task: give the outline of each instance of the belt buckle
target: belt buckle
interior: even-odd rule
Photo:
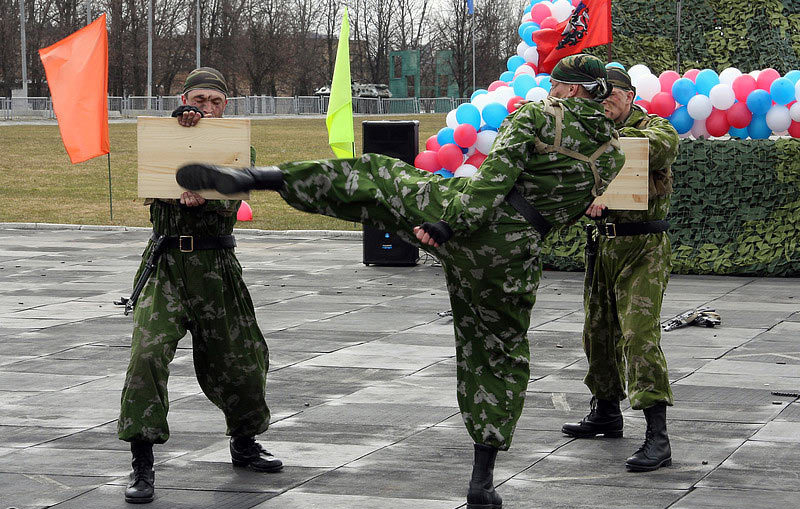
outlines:
[[[193,252],[194,248],[193,236],[179,236],[179,248],[180,252],[188,253],[189,252]],[[188,241],[188,248],[187,246]]]
[[[605,226],[605,230],[607,238],[616,238],[617,236],[615,223],[606,223]]]

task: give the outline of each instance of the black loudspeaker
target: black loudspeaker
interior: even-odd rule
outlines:
[[[415,159],[418,153],[419,137],[419,121],[363,121],[362,125],[363,133],[363,152],[381,154],[396,158],[413,165]],[[399,239],[395,234],[363,225],[363,264],[368,265],[399,266],[415,266],[419,257],[419,249]]]

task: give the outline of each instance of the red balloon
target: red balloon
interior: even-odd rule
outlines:
[[[792,121],[788,130],[788,133],[794,138],[800,138],[800,122]]]
[[[650,109],[647,111],[665,118],[670,116],[675,111],[675,101],[670,93],[664,92],[657,92],[650,102]]]
[[[746,104],[746,102],[736,102],[729,109],[725,111],[728,124],[733,127],[738,129],[742,129],[748,126],[752,119],[752,114]]]
[[[572,3],[573,7],[577,7],[581,2],[583,0],[572,0]]]
[[[513,96],[507,103],[506,107],[509,113],[513,112],[517,109],[516,104],[523,99],[522,97],[518,96]]]
[[[439,161],[442,167],[452,172],[454,172],[458,167],[462,165],[464,160],[461,148],[455,144],[447,144],[442,146],[438,153]]]
[[[711,136],[720,137],[728,133],[730,127],[725,110],[720,110],[714,107],[710,116],[706,120],[706,129]]]
[[[487,89],[490,92],[494,90],[503,86],[508,86],[508,83],[505,82],[501,80],[497,80],[497,81],[492,82]]]
[[[253,216],[252,209],[246,201],[242,201],[239,208],[237,212],[237,221],[253,221]]]
[[[473,125],[469,124],[460,124],[454,131],[454,140],[459,147],[467,148],[473,145],[477,139],[477,131]]]
[[[530,12],[532,21],[536,23],[541,25],[542,20],[553,15],[548,5],[546,5],[542,2],[534,5]]]
[[[780,77],[780,73],[774,69],[768,68],[760,72],[756,80],[756,87],[763,90],[769,92],[771,84]]]
[[[675,71],[669,70],[662,72],[659,76],[659,80],[661,87],[661,91],[671,93],[672,87],[675,81],[676,81],[680,78],[680,74]]]
[[[750,74],[743,74],[734,79],[732,86],[736,99],[740,102],[745,102],[749,94],[756,89],[756,81]]]
[[[693,68],[685,72],[683,77],[690,79],[693,82],[695,82],[696,76],[699,74],[700,70],[696,69]]]
[[[540,27],[544,29],[554,29],[556,28],[558,24],[558,20],[554,17],[553,16],[549,16],[549,17],[544,18],[540,24]]]
[[[486,155],[476,151],[472,156],[468,158],[465,164],[470,164],[478,168],[479,168],[487,156]]]
[[[417,155],[414,162],[414,166],[422,170],[433,172],[440,170],[442,166],[439,161],[438,152],[431,150],[425,150]]]
[[[438,151],[441,147],[437,139],[437,135],[432,135],[427,139],[426,144],[426,149],[430,151]]]
[[[643,108],[649,113],[651,109],[651,105],[650,102],[642,99],[635,101],[635,104],[640,106]]]

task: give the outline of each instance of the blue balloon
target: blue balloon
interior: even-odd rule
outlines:
[[[507,69],[512,72],[513,72],[521,65],[525,64],[525,59],[518,55],[514,55],[508,59],[507,64]]]
[[[606,69],[615,68],[621,68],[619,69],[625,70],[625,69],[624,65],[618,62],[614,61],[607,64],[605,65]]]
[[[471,101],[475,99],[478,95],[487,94],[488,94],[488,90],[484,89],[476,89],[472,94],[470,98]]]
[[[695,79],[696,93],[708,96],[710,94],[711,88],[720,83],[719,77],[717,73],[710,69],[704,69],[698,73]]]
[[[447,127],[443,127],[437,134],[437,141],[441,147],[450,143],[455,143],[454,136],[454,129]]]
[[[748,128],[747,128],[750,138],[755,139],[767,139],[771,135],[772,131],[767,124],[765,115],[754,115]]]
[[[433,173],[441,176],[444,178],[451,178],[455,175],[453,173],[445,169],[441,169]]]
[[[481,123],[481,114],[477,107],[471,104],[466,103],[460,105],[456,110],[456,118],[459,124],[469,124],[478,129]]]
[[[525,7],[524,12],[525,13],[529,13],[531,11],[532,7],[532,6],[529,5]]]
[[[531,21],[527,21],[527,22],[522,23],[519,28],[518,31],[519,36],[524,39],[524,33],[527,28],[534,25],[538,26],[537,24]]]
[[[498,128],[487,125],[483,125],[478,131],[480,132],[485,131],[493,131],[497,132],[498,130]]]
[[[539,30],[541,28],[538,24],[531,22],[532,24],[526,28],[523,32],[522,39],[530,46],[536,46],[532,38],[533,33]]]
[[[532,7],[536,4],[547,0],[531,0],[530,3],[531,7]]]
[[[689,100],[696,95],[697,92],[695,84],[688,78],[680,78],[673,83],[672,90],[673,98],[680,104],[684,105],[688,104]]]
[[[791,80],[784,77],[776,79],[770,86],[770,95],[776,104],[785,105],[795,100],[795,87]]]
[[[529,90],[537,86],[536,79],[532,76],[528,74],[520,74],[513,82],[513,88],[516,95],[525,98]]]
[[[514,80],[514,72],[510,71],[505,71],[500,75],[499,80],[504,82],[509,83]]]
[[[800,70],[790,70],[785,76],[785,78],[790,80],[793,84],[796,84],[799,80],[800,82]]]
[[[539,86],[549,92],[551,89],[551,80],[550,76],[546,76],[539,82]]]
[[[761,89],[756,89],[749,94],[746,100],[747,107],[752,112],[754,116],[765,116],[771,107],[772,105],[772,99],[769,93]]]
[[[483,119],[487,125],[497,128],[501,125],[504,118],[508,115],[508,111],[505,106],[497,102],[493,102],[485,106],[483,110]]]
[[[676,110],[667,118],[679,134],[683,134],[690,131],[694,123],[694,119],[689,115],[686,106],[682,106]]]
[[[729,130],[729,136],[741,139],[745,139],[749,136],[748,129],[746,128],[739,129],[732,127]]]

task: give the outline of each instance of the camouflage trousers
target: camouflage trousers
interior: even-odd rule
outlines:
[[[455,332],[457,375],[457,400],[467,429],[474,441],[505,450],[509,447],[516,424],[521,414],[529,377],[529,349],[526,335],[541,273],[539,236],[511,207],[504,204],[498,207],[489,223],[469,236],[455,236],[439,248],[419,245],[412,232],[413,227],[427,221],[435,222],[442,217],[443,205],[450,198],[448,186],[453,179],[446,180],[431,176],[401,161],[368,154],[360,158],[281,164],[286,184],[281,194],[288,203],[298,209],[362,223],[397,234],[401,238],[428,251],[442,262],[451,302]]]
[[[257,325],[251,298],[242,278],[242,271],[232,249],[196,251],[187,254],[171,248],[161,256],[157,268],[142,291],[134,311],[134,327],[131,345],[131,356],[121,399],[121,411],[118,423],[118,437],[124,441],[140,440],[163,444],[169,437],[167,418],[169,403],[167,388],[170,364],[175,354],[179,340],[190,330],[192,337],[194,366],[199,385],[207,397],[222,410],[226,418],[227,434],[252,436],[263,432],[268,428],[270,413],[265,400],[265,385],[268,366],[268,350],[263,336]],[[143,256],[148,257],[151,244]]]
[[[668,282],[671,266],[671,247],[666,233],[599,239],[599,249],[593,274],[586,273],[584,292],[585,321],[582,341],[590,365],[584,381],[595,397],[613,401],[624,400],[627,393],[633,409],[644,409],[659,403],[673,404],[673,396],[669,383],[666,360],[660,345],[661,336],[660,317],[663,295]]]

